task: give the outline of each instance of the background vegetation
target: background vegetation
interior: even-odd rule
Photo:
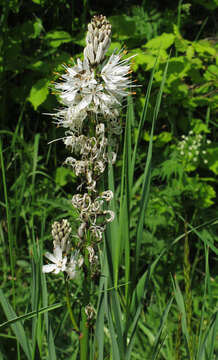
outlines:
[[[129,227],[130,238],[129,261],[133,261],[137,234],[137,224],[141,209],[139,202],[145,200],[140,192],[148,150],[149,140],[153,141],[153,153],[150,177],[149,199],[140,240],[141,244],[137,277],[144,274],[150,264],[158,259],[143,301],[132,351],[131,359],[215,359],[215,342],[218,323],[216,310],[218,294],[216,258],[217,254],[217,207],[216,200],[218,165],[218,132],[216,119],[218,103],[218,87],[217,0],[196,0],[191,2],[118,0],[114,1],[20,0],[2,0],[0,13],[1,47],[0,65],[1,103],[0,113],[1,129],[1,190],[0,248],[1,270],[1,324],[16,316],[32,312],[32,320],[3,324],[1,331],[0,359],[28,359],[29,346],[25,336],[33,339],[31,345],[34,349],[32,359],[54,359],[54,342],[58,359],[76,359],[76,341],[67,313],[58,305],[42,317],[36,313],[38,309],[64,301],[64,289],[61,280],[54,276],[41,277],[42,252],[49,247],[51,225],[53,221],[67,217],[75,230],[78,222],[69,200],[77,186],[74,174],[62,165],[67,152],[61,142],[47,143],[52,140],[63,136],[63,129],[56,128],[48,114],[60,105],[51,90],[51,82],[57,80],[56,72],[63,72],[62,64],[82,56],[87,24],[93,15],[102,13],[107,16],[112,25],[113,35],[110,53],[116,48],[127,48],[130,55],[135,54],[132,77],[141,85],[133,96],[134,116],[131,102],[131,144],[138,145],[129,211],[131,215]],[[114,183],[119,204],[123,174],[124,155],[121,140],[120,159],[116,165]],[[152,140],[150,135],[155,104],[168,61],[168,66],[158,118]],[[144,125],[140,127],[139,120],[142,115],[149,79],[154,68],[152,86]],[[78,306],[77,294],[81,291],[80,278],[71,285],[74,302]],[[111,339],[105,327],[105,348],[104,359],[110,358]],[[127,262],[123,262],[119,269],[118,285],[125,283]],[[50,325],[53,330],[52,339],[43,335],[49,334]],[[125,107],[122,122],[125,129]]]

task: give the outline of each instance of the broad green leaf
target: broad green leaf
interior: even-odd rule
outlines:
[[[44,74],[46,74],[50,72],[51,70],[51,64],[46,61],[45,61],[38,60],[33,62],[28,65],[27,64],[27,68],[34,71],[38,71]]]
[[[71,36],[68,32],[62,31],[51,31],[46,34],[45,39],[48,43],[48,45],[55,48],[60,46],[63,43],[71,42],[72,41],[72,37]]]
[[[196,52],[197,52],[202,55],[204,55],[208,54],[214,56],[216,55],[216,49],[211,45],[209,41],[201,40],[197,42],[193,42],[193,46]]]
[[[179,31],[179,30],[178,26],[174,24],[173,27],[173,31],[175,35],[176,36],[174,42],[175,40],[175,46],[177,51],[184,52],[186,52],[188,48],[188,46],[192,43],[189,41],[184,39],[181,35]]]
[[[218,144],[214,144],[209,148],[207,150],[208,157],[209,169],[214,172],[213,173],[217,175],[218,173]]]
[[[19,31],[24,40],[24,41],[29,38],[35,39],[36,38],[39,36],[43,28],[41,20],[42,19],[36,18],[36,20],[29,20],[21,25]]]
[[[155,144],[155,146],[161,147],[165,145],[172,140],[172,133],[163,131],[164,132],[162,132],[157,136],[157,140]]]
[[[74,181],[76,177],[74,173],[71,169],[64,167],[59,167],[56,169],[55,180],[56,184],[62,187],[63,186],[64,186],[68,183],[72,183],[72,181]]]
[[[31,89],[28,99],[30,101],[34,108],[34,110],[38,110],[36,109],[46,100],[48,93],[49,95],[49,91],[48,87],[50,83],[47,79],[40,79],[35,83]]]
[[[204,74],[204,78],[208,81],[217,81],[218,75],[218,66],[214,65],[209,65],[211,66],[208,66],[207,70]]]
[[[148,70],[153,68],[156,62],[156,58],[154,55],[146,54],[146,52],[141,50],[142,49],[136,49],[136,53],[137,55],[134,59],[133,70],[135,71],[138,69],[139,65],[144,66],[145,66],[145,70]]]
[[[193,46],[192,45],[188,46],[188,47],[186,51],[186,55],[189,61],[190,60],[193,58],[195,51]]]
[[[189,61],[187,60],[185,56],[180,56],[178,57],[174,57],[169,60],[169,66],[168,71],[167,84],[171,84],[173,82],[178,80],[179,79],[183,79],[187,74],[191,67],[191,65]]]
[[[193,127],[192,129],[194,133],[198,134],[203,133],[210,133],[210,130],[208,129],[208,125],[200,119],[196,118],[194,118],[191,120],[191,124]]]
[[[174,43],[175,35],[171,33],[163,33],[163,34],[151,40],[146,43],[145,47],[153,50],[154,49],[158,49],[156,50],[163,49],[167,49]]]

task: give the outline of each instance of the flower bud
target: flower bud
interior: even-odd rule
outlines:
[[[93,17],[90,24],[88,26],[88,30],[86,38],[86,46],[84,50],[84,58],[93,66],[100,64],[104,60],[105,54],[109,47],[111,42],[110,35],[111,37],[111,25],[108,21],[106,17],[102,15],[98,15]]]

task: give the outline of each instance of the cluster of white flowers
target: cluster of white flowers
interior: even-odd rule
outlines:
[[[130,75],[131,71],[130,62],[131,57],[123,59],[123,52],[113,53],[110,57],[106,57],[106,53],[110,45],[111,39],[111,26],[104,15],[94,16],[89,25],[86,40],[86,46],[84,50],[84,60],[77,59],[73,67],[65,66],[65,74],[60,77],[62,82],[53,84],[59,95],[63,107],[52,115],[58,125],[67,129],[63,140],[65,145],[71,152],[73,156],[68,156],[64,163],[71,166],[80,181],[78,188],[79,193],[74,195],[72,201],[73,206],[78,210],[80,223],[76,237],[79,238],[78,247],[82,252],[86,249],[90,263],[97,263],[94,247],[101,240],[107,224],[115,219],[113,211],[105,209],[105,203],[112,199],[113,194],[110,190],[99,193],[98,186],[98,180],[105,170],[108,164],[113,164],[116,160],[117,143],[115,135],[120,135],[122,129],[119,117],[122,107],[122,100],[130,94],[130,89],[135,86],[131,83]],[[69,273],[69,266],[67,267],[67,261],[63,254],[66,249],[59,245],[55,249],[54,255],[46,255],[52,262],[57,261],[52,265],[44,266],[43,272],[52,268],[54,272],[65,271]],[[72,262],[75,261],[77,255],[74,255]]]
[[[194,134],[193,130],[189,131],[188,136],[182,135],[182,139],[178,144],[178,148],[181,159],[184,159],[185,164],[195,164],[201,159],[203,160],[204,164],[205,164],[209,163],[205,155],[207,154],[206,150],[205,149],[205,145],[204,138],[202,134],[195,134]],[[205,143],[209,145],[212,141],[208,139]]]
[[[57,275],[60,272],[66,272],[71,279],[75,278],[76,274],[83,263],[83,257],[80,255],[78,249],[72,252],[71,247],[71,242],[69,238],[72,230],[69,223],[65,218],[60,222],[54,222],[52,226],[52,230],[53,244],[54,248],[53,250],[53,254],[48,252],[45,253],[45,257],[53,263],[51,264],[43,265],[43,269],[42,269],[44,273],[52,272]]]

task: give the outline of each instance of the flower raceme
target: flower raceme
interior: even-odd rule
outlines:
[[[67,273],[70,278],[74,278],[77,272],[83,265],[83,260],[85,253],[89,255],[90,272],[93,277],[98,273],[98,242],[102,240],[107,224],[113,220],[115,215],[113,211],[107,209],[107,205],[113,197],[112,191],[108,190],[99,193],[98,183],[108,164],[115,164],[119,138],[117,137],[123,130],[119,119],[122,108],[122,102],[130,93],[130,88],[137,86],[132,83],[130,76],[131,70],[130,61],[131,57],[123,59],[124,52],[114,52],[111,56],[107,57],[106,53],[110,45],[111,39],[111,25],[104,15],[93,16],[88,28],[83,60],[78,59],[73,67],[65,66],[65,74],[61,75],[61,82],[54,84],[63,107],[52,115],[56,123],[66,129],[64,143],[72,155],[67,157],[63,164],[70,166],[79,180],[78,193],[73,195],[72,204],[77,211],[80,223],[75,238],[77,239],[76,250],[72,253],[69,239],[70,231],[69,223],[65,220],[60,223],[54,222],[52,232],[54,249],[53,254],[46,252],[45,257],[53,263],[43,266],[43,272],[52,272],[56,274],[63,272]]]

